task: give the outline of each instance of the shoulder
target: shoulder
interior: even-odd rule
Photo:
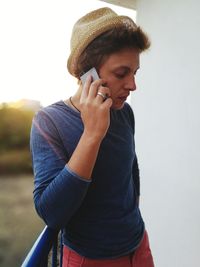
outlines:
[[[135,122],[134,113],[132,108],[129,103],[125,102],[123,109],[123,111],[126,115],[126,116],[130,117],[129,118],[132,122],[133,124]]]
[[[135,123],[133,111],[130,105],[126,102],[125,102],[123,107],[121,109],[115,110],[116,109],[111,110],[111,120],[120,123],[122,125],[126,125],[134,131],[135,127]]]
[[[44,107],[37,111],[33,118],[32,125],[32,129],[36,128],[39,132],[45,132],[49,134],[52,134],[57,131],[56,122],[57,121],[59,121],[59,117],[63,117],[61,116],[62,110],[62,101],[58,101],[60,102],[56,102],[48,106]]]
[[[43,108],[38,111],[33,120],[32,128],[36,128],[44,132],[49,135],[54,136],[59,136],[62,138],[66,137],[69,134],[73,133],[77,131],[77,129],[81,129],[83,128],[80,115],[79,113],[73,110],[69,107],[62,101],[59,101]]]
[[[125,113],[126,118],[129,122],[129,123],[131,126],[134,132],[135,130],[135,119],[133,110],[130,105],[129,103],[125,102],[123,109],[124,115]]]
[[[129,103],[125,102],[124,106],[124,110],[127,110],[125,111],[132,115],[134,116],[133,110]]]
[[[50,117],[56,114],[59,114],[65,107],[65,103],[64,105],[63,101],[60,101],[56,102],[40,109],[36,114],[36,116],[43,116],[45,113],[47,116],[51,116]]]
[[[63,101],[59,101],[52,104],[42,108],[35,114],[34,120],[43,121],[51,121],[51,123],[56,125],[58,124],[62,124],[64,120],[65,122],[73,116],[73,111],[68,107],[66,105]]]

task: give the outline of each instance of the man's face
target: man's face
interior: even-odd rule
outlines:
[[[139,67],[139,52],[135,49],[127,48],[118,52],[111,54],[105,61],[101,66],[99,70],[99,74],[102,79],[106,81],[106,87],[110,88],[111,97],[113,101],[112,108],[117,109],[121,109],[124,105],[124,103],[129,95],[131,91],[136,90],[135,75]]]

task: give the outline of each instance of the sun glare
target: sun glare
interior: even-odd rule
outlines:
[[[1,28],[0,59],[0,71],[1,75],[0,82],[0,102],[5,102],[16,101],[22,99],[30,99],[39,101],[44,106],[59,100],[68,98],[76,90],[77,86],[76,80],[67,73],[66,64],[69,51],[69,45],[71,32],[73,24],[79,17],[92,10],[100,7],[109,6],[119,14],[124,14],[130,16],[135,20],[135,11],[109,4],[105,2],[96,0],[74,0],[71,2],[64,0],[56,1],[38,0],[32,1],[20,0],[18,1],[12,0],[10,1],[2,1],[0,4],[0,22]]]

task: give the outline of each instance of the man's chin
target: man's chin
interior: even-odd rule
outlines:
[[[114,103],[111,107],[112,109],[119,110],[123,108],[125,103],[125,102],[121,103]]]

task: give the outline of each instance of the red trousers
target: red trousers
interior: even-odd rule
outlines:
[[[139,246],[133,255],[132,254],[115,259],[109,259],[97,260],[91,259],[81,256],[75,252],[69,249],[68,247],[64,246],[63,251],[63,267],[154,267],[153,259],[150,248],[149,243],[148,235],[146,231],[143,238],[143,239]]]

